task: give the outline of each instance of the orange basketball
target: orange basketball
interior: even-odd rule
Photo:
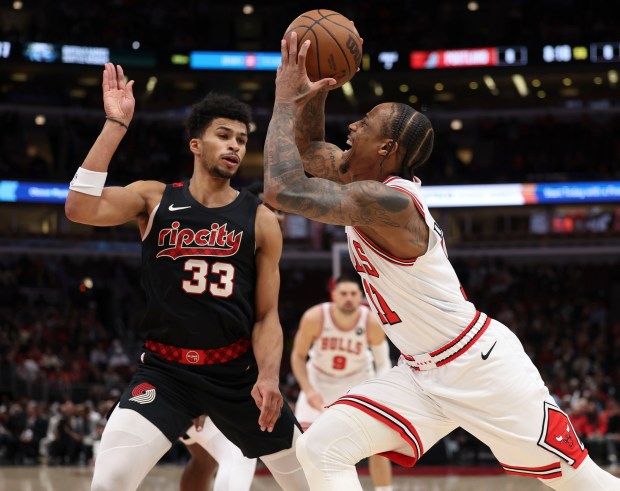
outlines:
[[[306,61],[307,74],[311,81],[315,81],[325,78],[334,78],[337,82],[336,87],[340,87],[355,75],[361,62],[362,56],[362,41],[357,30],[349,19],[335,11],[323,9],[316,9],[304,13],[297,17],[287,28],[284,36],[286,40],[290,42],[290,33],[294,30],[297,34],[299,47],[306,39],[312,40],[308,51]]]

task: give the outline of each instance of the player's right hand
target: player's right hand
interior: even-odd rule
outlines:
[[[310,40],[304,41],[298,51],[297,40],[297,33],[292,30],[289,41],[282,39],[281,44],[282,64],[277,68],[275,98],[276,102],[301,102],[312,97],[322,90],[329,90],[329,87],[336,84],[335,78],[326,78],[313,82],[308,79],[306,68],[306,58],[308,50],[310,46]]]
[[[325,408],[324,409],[325,404],[323,398],[318,392],[314,391],[309,391],[306,395],[308,402],[312,408],[322,412]]]
[[[102,85],[104,109],[107,116],[121,121],[128,126],[133,117],[135,106],[135,100],[133,94],[133,89],[134,81],[132,80],[126,83],[124,73],[121,66],[110,63],[106,63],[104,68]]]

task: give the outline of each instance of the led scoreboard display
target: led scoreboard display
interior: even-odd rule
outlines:
[[[618,42],[598,42],[579,45],[560,44],[535,47],[522,45],[476,48],[454,49],[426,51],[413,51],[409,53],[409,68],[414,70],[427,69],[440,69],[478,67],[496,67],[555,64],[581,64],[620,63],[620,41]]]
[[[590,60],[595,63],[608,62],[620,62],[620,42],[610,42],[606,43],[590,43]]]
[[[527,47],[523,46],[506,46],[504,47],[491,47],[445,50],[423,51],[412,51],[410,54],[410,68],[415,69],[429,69],[452,68],[507,66],[520,66],[527,65],[528,59],[528,54]]]
[[[542,61],[545,63],[573,63],[577,62],[594,63],[601,63],[620,62],[620,42],[601,42],[597,43],[591,43],[588,45],[571,45],[567,44],[551,45],[547,45],[542,48]]]
[[[433,69],[541,66],[553,64],[576,65],[591,65],[609,63],[620,63],[620,41],[609,41],[578,44],[521,45],[411,51],[382,51],[368,56],[368,62],[362,70],[399,71]],[[157,53],[143,49],[132,50],[103,47],[64,45],[42,42],[12,42],[0,39],[0,61],[26,61],[36,63],[59,63],[93,65],[100,66],[109,61],[133,67],[158,67],[162,66],[181,67],[192,70],[220,70],[275,71],[281,62],[280,52],[202,51],[175,53]]]

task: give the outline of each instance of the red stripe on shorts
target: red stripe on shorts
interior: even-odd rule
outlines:
[[[410,445],[414,453],[413,457],[395,452],[387,452],[380,454],[403,466],[410,467],[414,466],[423,453],[423,445],[417,432],[410,422],[394,411],[385,406],[363,396],[348,394],[340,398],[328,407],[338,404],[348,405],[358,409],[380,421],[399,433],[402,438]]]
[[[558,462],[546,466],[527,468],[529,467],[511,466],[500,463],[504,470],[507,474],[516,475],[524,477],[532,477],[542,479],[549,479],[561,477],[562,473],[560,463]]]

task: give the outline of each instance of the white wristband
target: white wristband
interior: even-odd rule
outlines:
[[[77,192],[94,196],[101,196],[107,176],[107,172],[92,171],[81,167],[79,167],[74,177],[69,186],[70,190]]]

